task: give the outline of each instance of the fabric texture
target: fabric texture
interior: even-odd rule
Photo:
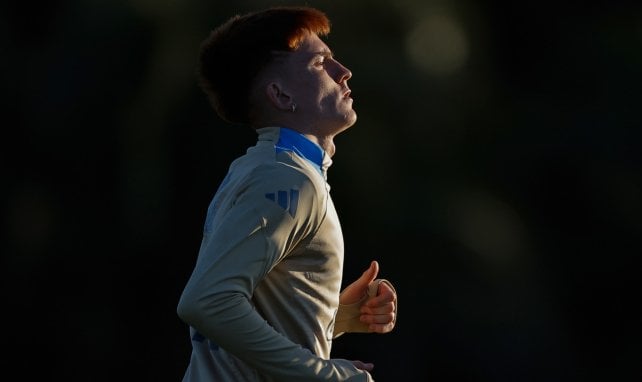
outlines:
[[[195,268],[179,300],[178,314],[190,327],[193,350],[183,382],[224,381],[373,381],[369,373],[356,369],[349,360],[330,358],[343,271],[343,240],[339,220],[330,196],[327,171],[332,162],[319,146],[294,131],[277,127],[267,127],[258,130],[258,142],[233,163],[210,204],[204,226],[204,233]]]

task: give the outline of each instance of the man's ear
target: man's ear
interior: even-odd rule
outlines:
[[[270,82],[267,86],[265,90],[268,98],[275,108],[282,110],[291,110],[293,102],[291,97],[288,92],[284,89],[280,83],[276,82]]]

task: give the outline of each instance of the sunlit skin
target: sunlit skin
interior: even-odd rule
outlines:
[[[284,126],[300,132],[319,145],[330,155],[335,153],[334,137],[354,124],[358,117],[352,106],[353,102],[347,81],[352,77],[352,73],[334,57],[330,49],[316,34],[308,33],[303,39],[299,48],[293,52],[285,54],[267,69],[259,82],[264,90],[269,106],[261,123],[266,126],[271,125]],[[361,308],[361,321],[370,325],[370,331],[380,333],[387,333],[393,329],[396,298],[394,291],[387,284],[381,284],[378,295]],[[358,302],[366,292],[369,284],[375,280],[379,270],[379,264],[375,260],[357,281],[347,287],[340,296],[340,304],[347,304]],[[297,107],[292,111],[293,103]]]
[[[274,62],[265,69],[257,78],[253,95],[253,100],[256,106],[252,124],[258,127],[265,126],[278,126],[290,128],[304,135],[319,145],[331,156],[335,153],[334,137],[355,124],[357,115],[353,108],[353,101],[348,81],[352,76],[352,72],[337,60],[330,49],[316,34],[307,33],[296,51],[277,53]],[[376,333],[388,333],[394,329],[397,298],[395,291],[386,284],[381,282],[377,295],[362,306],[360,320],[369,325],[369,331]],[[370,265],[357,280],[346,287],[340,295],[340,304],[347,305],[358,302],[367,292],[369,285],[376,279],[379,272],[379,264],[373,260]],[[371,363],[352,361],[357,368],[370,371],[375,366]]]
[[[290,128],[299,132],[318,144],[331,156],[335,154],[334,137],[354,124],[358,117],[352,106],[353,100],[350,96],[351,92],[348,86],[348,81],[352,75],[351,71],[336,60],[328,46],[316,34],[308,33],[303,39],[298,49],[292,52],[280,54],[273,64],[266,68],[258,81],[259,95],[264,94],[268,104],[260,109],[264,110],[253,123],[258,126],[278,125]]]
[[[362,322],[369,324],[370,331],[378,333],[386,333],[391,331],[394,327],[394,316],[396,301],[396,294],[386,283],[380,283],[377,295],[362,306],[361,311],[362,314],[360,318]],[[376,279],[379,271],[379,265],[377,261],[372,261],[370,267],[362,274],[360,278],[345,288],[340,295],[340,303],[345,305],[355,303],[366,293],[368,285]]]

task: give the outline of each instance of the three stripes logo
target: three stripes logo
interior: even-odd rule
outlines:
[[[291,189],[288,191],[280,190],[275,193],[266,193],[265,197],[270,200],[277,203],[280,207],[289,212],[292,217],[294,217],[297,209],[299,197],[299,190]]]

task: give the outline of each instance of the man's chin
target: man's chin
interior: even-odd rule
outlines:
[[[357,112],[352,109],[346,114],[345,118],[347,126],[348,127],[349,127],[355,124],[357,120]]]
[[[345,126],[340,130],[343,131],[344,131],[351,127],[355,124],[357,120],[357,116],[355,112],[353,110],[351,113],[345,116],[343,125]]]

